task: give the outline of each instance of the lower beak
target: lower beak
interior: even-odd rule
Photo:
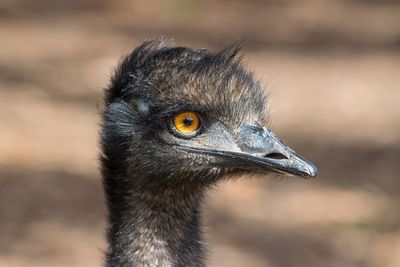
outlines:
[[[214,156],[220,159],[220,164],[229,167],[258,171],[270,171],[278,173],[307,178],[312,178],[317,176],[317,169],[315,165],[298,154],[287,146],[268,128],[242,124],[236,136],[236,145],[241,149],[233,151],[194,148],[189,148],[194,152]]]

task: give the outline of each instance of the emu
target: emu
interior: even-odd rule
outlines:
[[[108,246],[105,263],[106,267],[149,266],[205,266],[206,252],[201,239],[201,204],[205,191],[219,181],[240,174],[266,174],[272,172],[304,177],[317,177],[316,167],[289,148],[267,127],[267,105],[262,86],[243,65],[238,54],[239,46],[235,45],[215,52],[204,49],[194,49],[182,47],[169,47],[162,41],[149,41],[144,43],[123,59],[112,77],[110,86],[105,90],[105,106],[103,114],[101,137],[101,167],[108,209]]]

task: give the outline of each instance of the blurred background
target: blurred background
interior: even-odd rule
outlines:
[[[202,1],[197,0],[138,1],[76,0],[65,1],[43,0],[0,1],[0,267],[35,266],[102,266],[104,248],[105,208],[97,158],[99,117],[103,89],[119,59],[144,40],[163,36],[177,45],[218,48],[242,36],[244,60],[260,79],[264,81],[271,98],[272,127],[290,146],[318,165],[320,175],[317,180],[268,177],[236,180],[222,184],[209,194],[205,212],[207,224],[211,266],[284,267],[400,267],[400,2],[395,0],[233,0]]]

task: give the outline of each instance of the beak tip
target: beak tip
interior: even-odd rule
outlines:
[[[318,171],[315,165],[311,163],[307,164],[307,178],[316,178],[318,175]]]

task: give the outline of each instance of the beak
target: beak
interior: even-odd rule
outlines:
[[[221,159],[218,165],[256,171],[270,171],[283,174],[308,178],[312,178],[317,176],[317,169],[315,165],[302,157],[283,143],[270,129],[263,127],[255,126],[247,124],[242,124],[235,136],[235,142],[238,148],[233,151],[227,151],[228,149],[221,149],[187,148],[193,152],[205,154]]]
[[[238,157],[247,161],[252,164],[256,165],[261,168],[266,168],[276,172],[280,173],[308,178],[313,178],[317,176],[317,169],[315,165],[298,154],[283,143],[269,128],[254,126],[246,124],[242,124],[238,133],[239,142],[239,146],[244,153],[239,153]]]

